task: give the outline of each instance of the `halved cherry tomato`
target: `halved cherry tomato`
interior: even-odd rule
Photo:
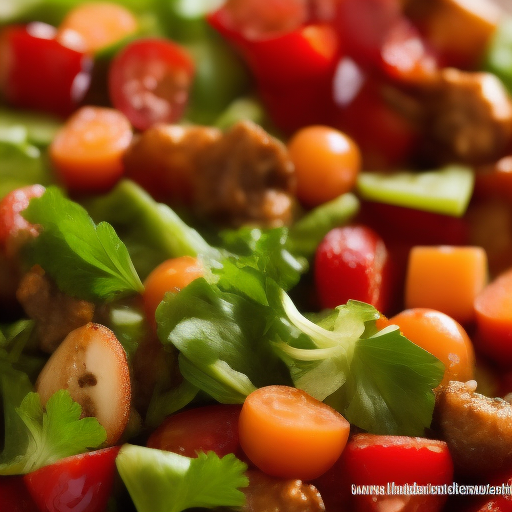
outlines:
[[[201,264],[196,258],[189,256],[176,257],[165,261],[155,268],[146,279],[144,283],[145,290],[143,296],[146,314],[150,322],[154,322],[155,316],[155,311],[167,292],[177,292],[186,286],[195,279],[203,276],[204,270]]]
[[[121,447],[111,447],[104,449],[90,452],[66,458],[24,476],[24,481],[31,495],[40,511],[51,512],[69,512],[75,510],[82,512],[97,512],[105,510],[111,493],[115,472],[115,459]]]
[[[123,172],[122,158],[132,139],[132,129],[129,121],[122,113],[112,108],[88,106],[80,109],[71,117],[57,134],[50,147],[50,155],[58,175],[66,187],[76,192],[93,192],[104,191],[114,185],[119,179]]]
[[[307,480],[315,478],[326,472],[335,462],[343,450],[348,438],[350,425],[343,416],[327,405],[315,399],[303,391],[296,388],[285,386],[267,386],[254,391],[246,398],[240,415],[239,426],[240,444],[248,458],[260,469],[269,475],[286,478],[297,478]]]
[[[89,86],[92,63],[91,57],[84,53],[63,45],[56,38],[56,29],[52,26],[40,23],[32,23],[26,26],[14,26],[7,28],[2,38],[2,43],[5,60],[4,94],[8,102],[18,107],[38,110],[61,116],[68,116],[82,101]]]
[[[401,333],[411,341],[429,352],[442,361],[445,366],[445,373],[441,384],[446,385],[451,380],[456,380],[464,382],[473,378],[474,366],[474,350],[470,339],[463,327],[452,318],[445,314],[436,310],[421,308],[414,308],[402,312],[389,319],[389,323],[399,325]]]
[[[174,452],[189,457],[196,457],[198,451],[208,452],[213,451],[220,457],[239,451],[239,445],[238,422],[241,409],[241,405],[218,405],[199,407],[178,413],[167,418],[148,439],[147,447]]]
[[[0,202],[0,250],[4,250],[8,256],[14,256],[22,242],[31,236],[37,236],[38,232],[36,227],[24,219],[20,212],[26,209],[31,199],[35,197],[39,197],[44,193],[45,189],[42,185],[31,185],[13,191],[7,194]]]
[[[109,75],[109,91],[111,100],[114,106],[126,115],[134,127],[143,130],[158,122],[172,123],[178,121],[182,116],[187,104],[194,73],[194,65],[192,60],[183,48],[171,41],[154,38],[136,40],[128,45],[112,60]]]
[[[309,126],[298,131],[291,139],[288,144],[288,150],[295,167],[297,178],[297,197],[304,204],[308,206],[316,206],[333,199],[351,190],[355,185],[361,164],[361,157],[359,149],[351,138],[338,130],[325,126]]]
[[[386,313],[390,303],[391,275],[391,264],[385,244],[378,234],[366,226],[347,226],[340,228],[335,228],[326,235],[317,248],[314,265],[315,280],[320,304],[323,308],[331,308],[344,304],[350,299],[362,301],[371,304],[381,312]]]

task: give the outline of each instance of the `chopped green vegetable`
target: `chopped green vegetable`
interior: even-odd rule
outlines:
[[[112,224],[127,246],[138,273],[144,278],[160,263],[167,259],[186,255],[219,258],[220,252],[208,244],[197,231],[190,227],[168,206],[154,201],[151,196],[135,183],[128,180],[124,180],[108,194],[88,202],[85,206],[93,218],[105,220]]]
[[[215,121],[214,125],[222,130],[226,130],[238,122],[244,120],[249,120],[259,125],[264,126],[269,123],[264,107],[258,99],[253,97],[243,97],[235,99],[232,103],[231,102]]]
[[[194,507],[213,508],[222,506],[231,507],[239,507],[244,504],[245,496],[239,489],[248,485],[248,480],[244,473],[248,467],[231,453],[220,459],[213,451],[208,453],[200,452],[197,458],[192,459],[175,453],[132,445],[123,445],[116,460],[118,470],[130,494],[138,512],[179,512]]]
[[[0,199],[13,190],[19,188],[36,183],[46,185],[52,180],[48,169],[40,150],[35,146],[28,142],[28,133],[26,128],[20,125],[16,125],[5,127],[0,125]]]
[[[26,130],[26,142],[43,147],[49,145],[57,132],[63,124],[63,122],[51,116],[44,114],[27,111],[11,110],[4,107],[0,107],[0,131],[15,128],[18,130],[22,127]]]
[[[321,205],[312,210],[290,227],[288,244],[288,248],[293,254],[303,256],[309,259],[313,256],[320,242],[327,233],[332,229],[346,224],[358,213],[360,204],[356,196],[350,193],[342,195],[335,199]]]
[[[468,167],[452,165],[435,171],[413,172],[400,172],[391,174],[371,172],[361,172],[358,178],[357,190],[364,199],[454,216],[463,216],[472,194],[474,182],[474,172]]]
[[[483,67],[500,78],[510,93],[512,94],[512,16],[503,18],[493,36],[484,58]]]
[[[27,394],[19,406],[15,410],[24,425],[17,419],[12,419],[13,411],[6,411],[6,421],[15,421],[18,427],[17,431],[6,428],[6,432],[9,436],[5,443],[6,449],[0,458],[0,475],[23,474],[36,470],[41,467],[52,463],[62,458],[78,454],[100,446],[106,439],[106,431],[95,418],[81,418],[81,406],[72,400],[67,390],[59,390],[47,401],[44,411],[38,394],[31,392]],[[11,459],[13,453],[18,454]]]
[[[102,222],[96,226],[82,206],[66,198],[59,189],[50,186],[41,197],[33,199],[23,214],[26,219],[42,228],[39,236],[34,239],[31,249],[32,263],[39,263],[47,273],[54,278],[60,289],[69,295],[92,300],[111,300],[124,295],[143,292],[143,286],[135,270],[125,245],[121,241],[110,224]]]
[[[434,405],[433,389],[438,385],[444,375],[444,365],[433,356],[404,337],[395,325],[378,332],[374,324],[381,314],[370,305],[352,300],[343,306],[339,306],[330,316],[323,317],[317,325],[304,317],[295,307],[287,295],[283,291],[282,298],[283,307],[290,321],[310,338],[312,345],[307,346],[279,341],[274,345],[289,367],[296,387],[301,388],[319,400],[324,400],[343,414],[351,423],[372,433],[419,436],[424,435],[424,430],[430,426]]]

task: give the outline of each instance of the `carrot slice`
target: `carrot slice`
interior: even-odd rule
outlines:
[[[327,471],[335,462],[341,454],[347,442],[350,426],[343,416],[327,405],[315,399],[303,391],[292,387],[282,386],[268,386],[256,390],[247,397],[243,406],[239,421],[239,429],[240,443],[245,453],[258,468],[270,475],[285,478],[297,478],[308,480],[318,477]]]
[[[485,251],[480,247],[467,246],[463,247],[447,246],[417,246],[412,249],[410,254],[406,279],[405,300],[406,308],[431,308],[444,313],[461,323],[466,323],[472,321],[474,317],[473,303],[476,297],[485,286],[487,279],[487,259]]]
[[[81,108],[72,116],[57,134],[50,147],[50,157],[62,182],[70,189],[80,192],[102,191],[114,185],[122,175],[123,171],[122,156],[132,140],[132,130],[128,119],[120,112],[111,108],[95,107],[90,106]]]
[[[497,362],[508,366],[512,365],[512,269],[509,269],[487,285],[484,289],[476,298],[474,303],[477,329],[477,334],[475,338],[475,342],[479,350]]]
[[[59,27],[57,37],[62,42],[76,41],[82,51],[88,51],[93,52],[110,45],[136,32],[138,28],[138,23],[134,15],[127,9],[117,4],[106,2],[92,2],[79,5],[69,12]]]

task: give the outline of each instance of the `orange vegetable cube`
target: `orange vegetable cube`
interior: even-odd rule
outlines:
[[[406,308],[429,308],[441,311],[461,323],[466,323],[474,320],[474,300],[487,283],[487,257],[483,248],[471,246],[460,247],[452,246],[417,246],[412,249],[409,258],[406,280],[405,293],[405,302]]]

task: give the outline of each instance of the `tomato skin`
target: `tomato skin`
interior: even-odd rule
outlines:
[[[23,218],[21,212],[26,209],[31,199],[35,197],[40,197],[46,189],[41,185],[36,184],[14,190],[6,195],[0,202],[0,250],[3,249],[8,256],[13,256],[20,243],[22,243],[24,238],[36,236],[38,232],[36,227]]]
[[[315,281],[321,307],[326,308],[332,308],[344,304],[350,299],[362,301],[371,304],[381,312],[386,312],[389,306],[390,296],[391,264],[386,247],[378,234],[366,226],[347,226],[339,228],[335,228],[327,234],[317,248],[314,264]]]
[[[82,512],[102,512],[106,507],[112,489],[115,472],[115,460],[120,448],[117,446],[86,453],[66,458],[24,476],[24,481],[31,495],[41,512],[70,512],[75,510]]]
[[[428,485],[450,485],[453,481],[453,463],[446,443],[435,440],[397,436],[388,436],[368,434],[357,434],[349,441],[342,457],[351,482],[355,485],[370,485],[383,486],[387,491],[387,485],[393,483],[397,485],[409,484]],[[393,508],[402,512],[420,510],[424,512],[439,512],[447,496],[433,495],[405,497],[402,508]],[[359,512],[376,512],[383,509],[384,501],[389,498],[396,499],[396,496],[353,495],[354,508]]]
[[[32,499],[24,483],[23,476],[19,475],[14,476],[0,476],[0,510],[8,512],[39,512],[35,503]]]
[[[389,319],[389,323],[398,325],[403,335],[413,342],[432,354],[445,364],[445,373],[441,384],[446,386],[451,379],[465,382],[473,378],[474,364],[474,350],[470,339],[463,327],[451,317],[439,311],[423,308],[414,308],[403,311]]]
[[[56,32],[53,27],[39,23],[33,23],[26,26],[15,26],[7,28],[3,38],[6,55],[6,65],[4,91],[7,101],[17,107],[37,110],[64,117],[68,116],[82,101],[89,86],[92,67],[92,58],[87,54],[65,46],[55,39]]]
[[[194,64],[191,58],[179,45],[170,41],[156,38],[138,39],[127,45],[113,60],[110,67],[108,82],[110,98],[114,106],[126,115],[134,127],[141,130],[145,130],[157,122],[172,123],[177,121],[181,118],[186,107],[194,73]]]
[[[174,452],[189,457],[197,457],[197,451],[214,451],[220,458],[230,453],[236,453],[240,450],[239,445],[238,422],[242,405],[220,405],[204,406],[177,413],[165,419],[163,423],[158,427],[148,439],[147,446],[153,448]]]
[[[310,126],[297,131],[288,143],[288,149],[291,159],[294,164],[297,177],[297,197],[304,204],[310,206],[316,206],[333,199],[351,190],[355,185],[361,164],[361,157],[359,149],[352,139],[345,134],[327,126]]]

